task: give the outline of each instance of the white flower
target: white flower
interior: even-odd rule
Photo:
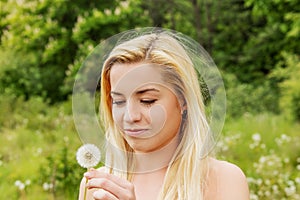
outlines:
[[[261,185],[263,183],[262,178],[261,180],[260,178],[256,180],[257,185]]]
[[[15,186],[18,187],[19,190],[24,190],[25,188],[25,184],[23,183],[19,180],[15,181]]]
[[[49,190],[49,184],[45,182],[44,184],[43,182],[43,188],[45,191]]]
[[[256,142],[260,142],[261,141],[261,137],[259,133],[256,133],[252,135],[252,140]]]
[[[290,196],[296,193],[296,187],[294,186],[289,186],[291,187],[286,187],[284,190],[287,196]]]
[[[100,150],[94,145],[92,144],[86,144],[82,146],[78,149],[78,150],[76,154],[77,161],[81,167],[82,166],[84,168],[89,168],[94,167],[100,162],[101,156]]]
[[[118,7],[117,7],[114,12],[115,15],[120,15],[121,13],[121,9]]]
[[[23,183],[19,180],[16,180],[15,182],[15,186],[18,187]]]
[[[23,183],[22,182],[19,186],[19,190],[24,190],[25,188],[25,184]]]
[[[105,9],[104,12],[106,15],[111,15],[112,14],[111,10],[107,9]]]
[[[31,180],[27,179],[25,182],[25,185],[30,185],[31,184]]]
[[[250,194],[250,199],[253,200],[258,200],[259,199],[257,195],[255,194]]]
[[[278,191],[278,186],[276,184],[272,186],[273,191]]]
[[[53,188],[53,184],[51,182],[50,184],[46,182],[44,183],[43,184],[43,188],[46,192],[47,191]]]

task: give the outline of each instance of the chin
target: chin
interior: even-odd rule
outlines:
[[[151,146],[149,146],[149,141],[143,141],[145,142],[139,141],[131,141],[127,140],[127,141],[129,145],[133,150],[134,152],[147,153],[153,151],[155,148],[152,147],[151,149]]]

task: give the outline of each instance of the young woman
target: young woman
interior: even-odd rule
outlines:
[[[84,190],[88,187],[87,199],[135,200],[172,200],[176,199],[187,200],[201,199],[214,200],[245,200],[250,198],[246,179],[242,171],[235,165],[227,162],[214,159],[210,152],[211,142],[211,132],[205,113],[204,101],[201,92],[195,67],[184,45],[175,34],[168,31],[155,32],[141,35],[117,45],[110,53],[103,66],[101,78],[101,117],[105,127],[108,144],[105,167],[98,169],[92,169],[84,175],[80,188],[79,199],[84,199]]]

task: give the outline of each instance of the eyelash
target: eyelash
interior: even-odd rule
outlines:
[[[158,100],[156,99],[149,99],[145,100],[140,100],[141,103],[145,105],[149,106],[153,104]]]
[[[119,105],[121,105],[126,102],[125,100],[121,100],[117,101],[118,100],[114,101],[113,99],[112,104]]]
[[[145,100],[146,99],[142,100],[144,99],[140,100],[140,103],[145,104],[143,105],[149,106],[153,104],[158,100],[156,99],[151,99],[147,100],[149,99]],[[120,101],[116,100],[111,102],[113,103],[111,104],[120,105],[121,105],[125,103],[127,101],[123,100],[118,100]]]

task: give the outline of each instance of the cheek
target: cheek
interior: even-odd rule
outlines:
[[[113,120],[118,127],[121,127],[123,119],[124,112],[124,108],[117,108],[113,106],[112,109],[112,114]]]
[[[165,126],[167,119],[167,113],[166,108],[162,105],[156,105],[152,107],[151,108],[149,112],[150,123],[152,124],[153,132],[153,134],[156,134],[160,132]]]
[[[181,110],[175,102],[174,103],[170,101],[170,103],[165,105],[164,110],[164,119],[160,119],[158,120],[163,120],[163,126],[164,130],[171,134],[172,133],[177,133],[179,127],[181,122]]]

